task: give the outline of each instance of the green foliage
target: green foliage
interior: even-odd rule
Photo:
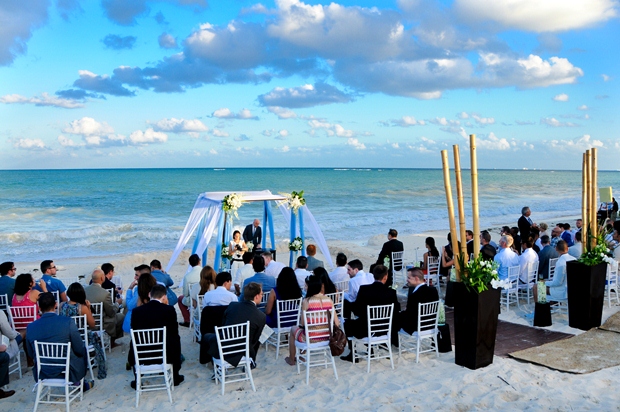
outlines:
[[[499,266],[498,262],[484,260],[480,254],[476,259],[469,261],[465,266],[464,261],[464,254],[459,254],[457,258],[459,267],[463,268],[461,272],[461,281],[470,291],[479,293],[488,290],[489,286],[494,280],[498,280],[498,274],[497,270]]]
[[[586,265],[590,266],[594,266],[604,262],[611,263],[612,259],[612,252],[607,246],[605,239],[605,233],[601,232],[595,237],[589,235],[590,239],[595,239],[595,246],[589,249],[584,248],[584,250],[581,256],[578,261]]]

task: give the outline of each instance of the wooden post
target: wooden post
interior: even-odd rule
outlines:
[[[598,200],[597,165],[597,148],[591,148],[591,171],[590,175],[591,183],[591,200],[592,208],[591,213],[592,215],[593,227],[591,230],[593,246],[596,245],[595,238],[598,236],[599,228],[597,216],[598,206]]]
[[[477,164],[476,141],[476,134],[470,134],[470,148],[471,180],[472,208],[473,232],[474,258],[478,258],[480,250],[480,235],[479,214],[478,191],[478,173]]]
[[[463,261],[466,265],[468,259],[466,241],[466,225],[463,194],[462,181],[460,162],[460,154],[458,145],[453,145],[454,157],[455,174],[459,220],[460,236],[460,253],[464,257]]]
[[[581,231],[583,250],[585,252],[590,250],[590,245],[588,237],[589,233],[588,228],[588,222],[589,218],[588,211],[588,204],[589,200],[588,191],[588,179],[589,171],[587,161],[587,152],[583,153],[582,168],[582,226]]]
[[[451,188],[449,169],[449,163],[447,150],[442,150],[441,153],[443,169],[444,184],[446,196],[450,229],[453,254],[456,258],[457,244],[458,246],[456,225],[454,211],[454,207]],[[457,262],[456,266],[456,280],[460,282],[460,269]]]

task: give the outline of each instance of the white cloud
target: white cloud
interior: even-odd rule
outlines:
[[[468,113],[467,113],[463,111],[464,112],[459,113],[458,116],[461,119],[468,119],[469,117]]]
[[[285,145],[278,149],[275,149],[283,153],[286,153],[290,151],[290,150],[289,146]]]
[[[460,121],[456,120],[451,120],[447,119],[444,117],[437,117],[429,120],[430,123],[443,126],[458,126],[460,125]]]
[[[80,146],[73,141],[73,140],[62,135],[59,135],[57,139],[60,145],[64,147],[77,147]]]
[[[476,0],[455,0],[455,9],[462,19],[474,22],[495,21],[507,29],[517,29],[538,32],[544,32],[563,31],[590,27],[618,16],[618,3],[613,0],[568,1],[562,0],[508,0],[498,1]]]
[[[346,129],[339,124],[333,124],[320,120],[316,119],[312,119],[308,121],[308,125],[312,128],[311,135],[313,135],[315,129],[324,129],[328,136],[349,137],[355,136],[355,133],[351,130]]]
[[[348,138],[346,144],[353,147],[357,150],[364,150],[367,148],[366,147],[363,143],[359,142],[359,140],[355,138]]]
[[[585,134],[580,137],[575,138],[567,140],[553,140],[544,142],[545,144],[554,149],[565,150],[577,151],[581,152],[589,149],[594,147],[599,148],[605,147],[604,143],[600,140],[592,139],[590,135]]]
[[[148,128],[146,131],[138,130],[131,133],[129,137],[130,141],[134,144],[139,145],[153,143],[163,143],[167,141],[168,137],[165,133],[159,132],[154,131],[153,128]]]
[[[609,82],[607,81],[611,80],[611,77],[605,74],[602,74],[601,76],[604,82]]]
[[[158,38],[158,42],[160,47],[166,49],[178,48],[177,47],[177,42],[175,38],[171,35],[167,33],[162,33]]]
[[[569,101],[569,97],[567,94],[563,93],[561,94],[559,94],[553,97],[553,100],[556,101],[565,102]]]
[[[540,120],[540,124],[544,124],[553,127],[579,127],[579,125],[571,122],[562,122],[554,118],[543,118]]]
[[[289,131],[285,129],[283,129],[278,132],[278,134],[279,138],[283,139],[289,136]]]
[[[390,121],[392,125],[397,126],[403,127],[407,127],[419,125],[424,125],[427,123],[423,120],[417,120],[415,117],[411,116],[402,116],[402,118],[400,119],[394,119]]]
[[[258,96],[258,101],[264,106],[277,106],[291,108],[302,108],[335,103],[347,103],[353,100],[352,96],[339,90],[335,87],[331,85],[323,83],[317,83],[314,85],[306,84],[299,87],[289,88],[276,87],[269,93]]]
[[[197,119],[190,119],[192,120],[171,118],[169,119],[163,119],[154,124],[154,129],[158,131],[177,133],[188,133],[197,137],[199,132],[207,132],[209,129],[203,122]]]
[[[290,119],[295,118],[298,116],[294,112],[288,109],[282,107],[276,106],[268,106],[267,109],[270,112],[278,116],[279,119]]]
[[[476,141],[476,145],[478,148],[490,150],[501,150],[499,151],[508,150],[511,148],[511,143],[507,139],[503,138],[499,138],[491,131],[486,138],[477,135]]]
[[[211,132],[212,135],[216,137],[228,137],[229,135],[229,133],[223,130],[219,129],[213,129]]]
[[[35,151],[48,149],[44,142],[40,139],[21,138],[14,142],[13,146],[18,149],[25,150],[30,150]]]
[[[214,155],[218,155],[218,152],[214,149],[210,149],[209,152],[209,154]]]
[[[582,105],[577,108],[577,109],[582,111],[586,111],[590,109],[589,108],[587,105]]]
[[[244,108],[237,113],[233,113],[230,109],[226,108],[222,108],[215,110],[212,114],[212,116],[217,118],[224,119],[240,119],[245,120],[249,119],[254,120],[258,120],[258,117],[251,114],[250,110]]]
[[[472,114],[472,118],[474,119],[476,123],[483,126],[486,125],[490,125],[495,123],[495,119],[491,117],[482,117],[476,114]]]
[[[83,108],[84,104],[71,99],[60,98],[55,96],[51,96],[47,93],[42,93],[40,97],[30,97],[30,98],[17,94],[11,94],[0,97],[0,102],[7,104],[32,104],[36,106],[49,106],[70,109]]]
[[[29,1],[6,1],[0,2],[0,14],[1,18],[0,31],[0,66],[9,65],[17,56],[25,53],[27,48],[26,43],[30,38],[34,29],[46,23],[48,18],[49,1],[43,0],[33,0]]]
[[[63,132],[71,134],[87,136],[101,136],[114,133],[114,129],[105,122],[99,122],[94,119],[90,117],[84,117],[80,119],[72,121],[69,126],[63,129]]]

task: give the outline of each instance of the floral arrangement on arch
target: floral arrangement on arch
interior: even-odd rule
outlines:
[[[306,200],[303,196],[304,192],[303,190],[299,192],[294,191],[289,194],[287,193],[280,193],[287,198],[286,200],[281,203],[286,203],[293,213],[297,214],[299,209],[306,204]]]
[[[499,262],[484,260],[481,255],[465,264],[464,261],[463,254],[459,254],[458,259],[459,267],[462,268],[461,282],[471,291],[479,293],[488,290],[489,285],[495,289],[509,287],[509,282],[503,280],[499,280],[498,274]]]
[[[289,243],[289,250],[292,251],[301,251],[303,248],[303,242],[301,238],[300,237],[296,237],[293,241]]]
[[[238,215],[237,210],[241,207],[244,202],[243,198],[240,194],[234,193],[225,196],[222,201],[222,209],[228,214],[232,216],[237,219],[239,218]]]
[[[221,252],[221,258],[224,259],[228,259],[232,258],[232,254],[230,252],[229,246],[224,243],[222,243]]]
[[[613,263],[612,252],[608,247],[607,243],[605,240],[605,233],[599,233],[597,237],[590,237],[595,239],[595,246],[591,248],[588,246],[590,242],[584,242],[584,249],[582,254],[578,261],[588,266],[594,266],[604,262],[608,264]]]

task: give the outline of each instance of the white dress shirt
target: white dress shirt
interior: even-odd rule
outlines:
[[[246,279],[250,277],[254,276],[255,272],[253,268],[252,264],[245,264],[245,265],[238,269],[236,274],[235,275],[234,285],[238,285],[241,287]]]
[[[350,302],[355,302],[360,287],[364,285],[372,284],[374,281],[374,277],[360,270],[354,277],[350,279],[348,291],[344,293],[344,298]]]
[[[296,270],[295,268],[295,273],[299,287],[303,290],[305,287],[305,279],[313,273],[310,272],[305,269],[297,268]]]
[[[519,276],[520,280],[524,283],[528,283],[528,274],[531,266],[538,262],[539,260],[537,253],[531,248],[527,248],[519,257],[520,274]]]
[[[345,266],[340,266],[335,268],[335,270],[330,273],[329,272],[329,277],[332,282],[335,283],[339,282],[348,281],[350,278],[347,272],[347,270]]]
[[[204,296],[203,301],[203,308],[207,306],[226,306],[233,302],[237,302],[238,300],[237,296],[233,293],[229,291],[223,286],[218,286],[215,290],[207,292]]]
[[[549,295],[551,300],[557,299],[560,300],[567,299],[566,264],[569,261],[573,261],[577,259],[567,253],[560,256],[556,264],[553,280],[549,282],[546,282],[546,284],[549,288]]]
[[[582,251],[582,244],[583,243],[579,242],[577,243],[576,243],[568,249],[568,254],[578,259],[581,257]]]
[[[274,260],[273,259],[265,269],[264,272],[267,275],[277,278],[284,267],[287,267],[282,263],[278,262]]]
[[[183,298],[182,303],[187,307],[191,306],[191,301],[190,284],[194,284],[199,283],[200,279],[200,274],[203,266],[199,265],[192,267],[192,268],[184,277],[182,281],[183,287],[182,285],[183,291]]]

